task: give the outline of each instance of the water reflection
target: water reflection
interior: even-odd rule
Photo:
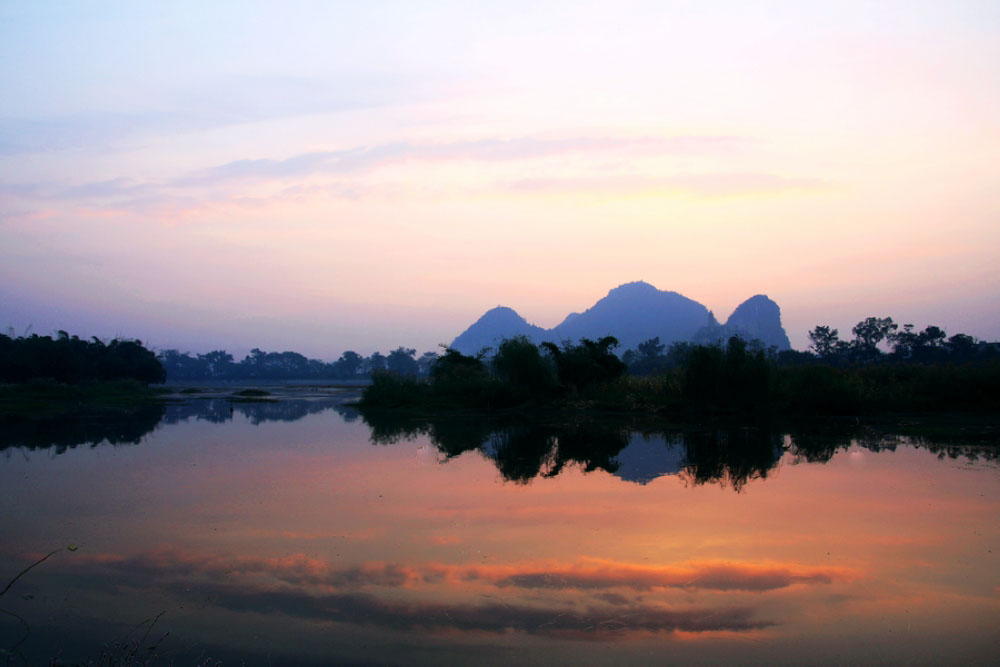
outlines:
[[[833,425],[824,422],[813,424],[799,424],[788,430],[787,450],[794,456],[794,463],[827,463],[838,453],[855,446],[874,452],[894,452],[900,447],[924,449],[933,453],[940,459],[963,459],[970,462],[983,461],[997,461],[1000,457],[1000,450],[997,446],[997,436],[988,431],[974,435],[936,434],[931,436],[911,435],[901,435],[894,432],[872,427]]]
[[[54,454],[61,454],[71,449],[84,445],[95,447],[103,443],[114,445],[137,445],[163,420],[165,413],[164,405],[152,405],[129,411],[88,412],[63,414],[56,418],[42,419],[16,415],[0,418],[0,451],[15,448],[22,448],[31,450],[52,448]]]
[[[207,398],[167,406],[146,446],[127,448],[111,457],[81,447],[57,457],[9,456],[0,465],[0,585],[59,544],[77,544],[33,569],[0,600],[0,608],[30,623],[30,639],[16,618],[0,614],[0,650],[21,651],[35,665],[61,659],[85,661],[164,610],[151,639],[163,664],[386,664],[567,664],[730,663],[879,662],[986,662],[997,654],[1000,483],[995,451],[968,441],[917,441],[863,428],[810,424],[776,428],[729,425],[681,429],[617,419],[576,419],[567,423],[469,419],[348,421],[349,409],[331,402],[241,403]]]
[[[80,412],[49,419],[6,416],[0,424],[0,449],[50,449],[57,455],[79,446],[136,445],[157,428],[186,422],[228,423],[239,417],[256,426],[270,422],[288,423],[333,410],[348,424],[362,417],[374,444],[385,445],[426,437],[447,461],[474,450],[491,462],[504,481],[524,485],[537,478],[553,478],[570,466],[589,472],[602,470],[626,481],[644,485],[662,476],[676,475],[690,485],[716,483],[740,492],[750,481],[766,479],[787,452],[792,455],[791,463],[824,463],[853,445],[872,451],[894,451],[897,446],[924,447],[942,458],[996,461],[999,449],[974,439],[967,441],[903,437],[860,426],[826,422],[800,424],[781,430],[766,427],[716,426],[711,428],[675,430],[639,426],[623,417],[581,418],[559,423],[520,420],[515,418],[452,417],[421,419],[390,413],[360,413],[343,396],[244,400],[227,396],[190,399],[125,411]]]
[[[442,418],[417,420],[384,413],[366,413],[361,417],[371,430],[371,442],[384,445],[426,436],[447,461],[474,450],[492,462],[505,481],[524,485],[536,478],[553,478],[568,466],[580,467],[585,473],[601,469],[622,479],[644,485],[663,475],[677,475],[692,486],[715,482],[739,492],[749,481],[766,479],[787,451],[793,453],[797,463],[825,463],[854,444],[875,452],[892,449],[901,444],[928,448],[942,457],[996,460],[998,448],[977,443],[928,443],[919,438],[905,438],[855,426],[832,425],[799,427],[790,433],[764,427],[735,426],[677,430],[638,429],[631,421],[606,417],[600,420],[585,419],[559,424],[504,419]]]
[[[209,557],[167,549],[125,557],[108,554],[77,557],[70,566],[77,574],[112,580],[123,590],[149,586],[181,592],[182,586],[197,587],[198,597],[211,600],[211,605],[237,612],[276,613],[307,620],[319,620],[396,631],[522,633],[574,639],[590,639],[604,635],[643,632],[743,632],[775,626],[775,621],[760,618],[755,606],[719,604],[665,606],[658,598],[666,591],[733,593],[774,591],[798,584],[827,584],[847,576],[842,569],[709,562],[670,567],[638,566],[620,563],[584,563],[548,568],[526,565],[518,567],[460,566],[441,563],[410,564],[370,562],[343,567],[320,559],[298,556],[287,558]],[[445,600],[459,593],[467,599],[482,591],[484,597],[509,593],[507,602]],[[623,597],[622,591],[639,597]],[[512,596],[526,596],[518,602]]]
[[[229,422],[239,415],[255,426],[269,422],[292,422],[329,410],[336,411],[346,422],[358,419],[357,409],[344,404],[343,398],[325,398],[240,401],[229,398],[199,398],[168,403],[149,405],[134,409],[87,410],[48,416],[7,415],[0,417],[0,451],[21,448],[29,450],[51,449],[53,454],[61,454],[80,446],[96,447],[103,444],[115,446],[139,444],[158,427],[189,421],[203,421],[216,424]]]
[[[343,398],[235,400],[228,398],[217,398],[194,399],[167,405],[162,421],[167,425],[189,420],[223,423],[232,420],[235,415],[241,415],[254,425],[270,422],[294,422],[312,414],[316,414],[333,409],[343,416],[345,420],[351,421],[357,418],[357,412],[355,408],[344,405]]]
[[[780,435],[757,429],[714,429],[703,431],[636,431],[624,420],[582,420],[566,424],[450,418],[421,421],[403,420],[378,414],[364,414],[363,419],[371,428],[371,440],[378,444],[390,444],[424,435],[448,460],[473,449],[493,462],[505,481],[524,484],[537,477],[555,477],[568,466],[577,466],[585,472],[603,470],[626,480],[646,483],[662,475],[683,473],[691,483],[724,482],[739,490],[748,480],[766,477],[768,470],[776,465],[784,450]]]

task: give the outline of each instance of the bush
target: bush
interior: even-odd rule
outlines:
[[[501,383],[507,399],[513,402],[530,398],[535,398],[550,395],[555,386],[555,372],[552,364],[540,354],[538,347],[522,336],[503,340],[499,346],[492,363],[495,376]]]
[[[781,369],[779,384],[779,395],[783,404],[794,411],[818,414],[843,415],[856,413],[864,407],[865,391],[863,382],[857,377],[842,369],[823,365],[805,366],[786,367]]]
[[[155,355],[138,341],[114,339],[108,345],[95,338],[86,342],[61,330],[56,338],[35,336],[16,338],[0,335],[0,381],[22,383],[34,379],[48,379],[63,383],[76,384],[83,382],[115,380],[132,380],[142,383],[161,383],[167,378],[164,368]]]
[[[565,344],[562,349],[549,342],[543,344],[555,363],[559,380],[562,384],[579,389],[592,384],[611,382],[621,377],[626,372],[626,366],[611,350],[618,346],[618,340],[612,336],[607,336],[597,341],[583,338],[578,345]]]
[[[457,403],[487,408],[495,405],[499,392],[498,382],[490,377],[486,366],[480,358],[464,355],[455,350],[448,348],[444,354],[436,359],[430,370],[430,390],[434,398],[443,402]]]
[[[683,376],[682,392],[685,399],[699,409],[707,408],[729,410],[761,409],[772,402],[775,374],[773,366],[762,350],[748,352],[746,342],[734,335],[725,349],[715,346],[696,346],[690,350]]]
[[[363,392],[359,403],[364,407],[390,408],[395,407],[418,406],[426,401],[428,394],[428,386],[426,382],[412,377],[404,377],[383,371],[372,374],[372,382]]]
[[[486,366],[481,359],[463,354],[449,347],[444,354],[436,359],[431,366],[430,373],[430,378],[436,392],[444,394],[458,394],[472,386],[480,385],[489,380],[489,375]]]

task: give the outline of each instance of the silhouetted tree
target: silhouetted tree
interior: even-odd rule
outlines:
[[[811,342],[811,348],[815,351],[817,355],[823,358],[831,358],[839,351],[840,343],[838,330],[827,326],[818,326],[807,334]]]
[[[439,356],[436,352],[431,351],[427,351],[420,356],[417,361],[420,376],[426,376],[430,375],[431,369]]]
[[[215,350],[203,355],[198,355],[198,359],[205,363],[208,376],[215,378],[223,378],[229,376],[233,370],[233,356],[222,350]]]
[[[336,377],[347,379],[355,378],[358,374],[362,367],[364,360],[358,353],[350,350],[344,352],[334,364],[334,373]]]
[[[556,365],[559,380],[562,384],[579,388],[595,383],[612,381],[623,375],[626,369],[625,365],[611,350],[618,346],[618,340],[612,336],[606,336],[597,341],[583,338],[578,345],[565,344],[561,349],[551,342],[542,343],[542,347],[550,354]]]
[[[18,338],[0,335],[0,382],[23,382],[34,379],[46,379],[73,384],[86,381],[132,379],[146,384],[163,382],[167,373],[155,355],[137,340],[114,339],[108,345],[97,339],[85,341],[60,330],[55,339],[35,334]]]
[[[160,352],[158,358],[165,369],[168,378],[172,380],[198,380],[207,378],[207,363],[202,359],[192,357],[188,354],[182,353],[175,349],[168,349]]]
[[[947,349],[954,359],[961,361],[965,361],[973,358],[976,352],[977,342],[975,338],[966,334],[961,333],[950,337],[946,344]]]
[[[478,381],[485,381],[488,377],[488,371],[486,366],[480,358],[463,354],[452,348],[447,348],[442,356],[437,356],[430,370],[430,378],[435,385],[455,383],[464,384],[471,380]]]
[[[855,337],[852,343],[853,350],[864,360],[871,360],[876,358],[881,354],[877,347],[880,342],[887,339],[897,330],[898,326],[893,321],[891,317],[884,318],[868,317],[851,329]]]
[[[892,349],[892,354],[896,360],[907,360],[912,359],[914,348],[918,346],[919,335],[913,331],[914,325],[910,323],[902,324],[902,329],[890,334],[888,338]]]
[[[640,343],[637,348],[642,358],[647,359],[655,359],[663,354],[666,346],[660,342],[659,336],[657,336]]]
[[[386,370],[386,360],[385,356],[378,352],[374,352],[367,359],[365,363],[368,373],[373,374]]]
[[[629,350],[621,357],[630,374],[639,375],[649,375],[663,372],[670,367],[670,361],[664,353],[666,346],[660,342],[659,337],[654,337],[639,344],[636,350]]]
[[[415,376],[419,374],[419,367],[414,357],[416,353],[416,349],[400,347],[390,353],[386,360],[386,368],[388,372],[403,376]]]
[[[549,392],[554,385],[555,375],[551,364],[543,358],[536,346],[523,336],[502,340],[492,361],[493,371],[497,378],[519,396],[535,396]]]
[[[686,399],[697,408],[720,408],[726,410],[742,410],[761,407],[768,404],[773,393],[774,375],[772,364],[762,350],[748,351],[747,342],[733,335],[725,349],[717,346],[696,346],[692,350],[684,372],[683,392]]]

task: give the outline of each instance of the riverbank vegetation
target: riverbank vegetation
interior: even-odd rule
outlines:
[[[159,353],[158,359],[166,371],[168,380],[172,382],[189,381],[197,382],[214,381],[281,380],[340,380],[351,381],[364,380],[377,373],[388,372],[402,376],[427,376],[437,353],[428,352],[417,358],[415,349],[401,346],[387,354],[376,352],[366,357],[351,350],[345,351],[336,361],[328,362],[309,358],[294,351],[268,352],[255,348],[239,362],[226,350],[216,350],[203,354],[193,354],[170,348]]]
[[[158,401],[158,393],[148,385],[163,382],[166,376],[164,369],[153,353],[136,340],[115,339],[107,343],[97,338],[84,340],[60,330],[55,337],[33,335],[21,337],[0,335],[0,416],[21,414],[42,415],[68,414],[84,409],[129,410]]]
[[[45,380],[69,385],[126,380],[142,384],[161,383],[166,379],[166,371],[154,354],[137,340],[115,339],[107,343],[95,337],[87,341],[60,330],[55,337],[34,335],[21,337],[0,335],[0,383],[23,383],[35,380]]]
[[[374,374],[360,401],[362,409],[428,411],[581,410],[699,415],[751,414],[856,415],[896,412],[996,412],[1000,401],[1000,344],[979,342],[963,333],[949,338],[936,326],[915,334],[910,324],[900,329],[888,318],[869,318],[854,328],[855,339],[840,342],[837,330],[819,326],[809,334],[814,348],[808,352],[769,350],[734,335],[724,346],[676,343],[668,348],[654,338],[619,357],[613,352],[618,342],[612,337],[559,346],[547,342],[538,347],[524,337],[503,340],[493,354],[465,355],[451,348],[433,362],[428,379],[386,372]]]
[[[93,410],[117,412],[127,411],[143,406],[160,402],[162,397],[160,391],[133,380],[118,380],[72,384],[61,383],[48,380],[32,380],[24,383],[0,385],[0,417],[12,415],[29,415],[43,418]]]

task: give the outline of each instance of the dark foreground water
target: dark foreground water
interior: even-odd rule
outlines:
[[[784,434],[745,429],[639,433],[621,424],[587,420],[566,424],[485,423],[480,420],[368,424],[334,397],[255,404],[198,399],[121,418],[88,416],[51,423],[8,420],[0,437],[0,589],[37,558],[58,551],[15,582],[0,599],[0,664],[127,663],[134,657],[158,664],[420,664],[881,663],[994,664],[1000,653],[1000,477],[995,448],[945,440],[915,443],[881,434],[805,429]]]

